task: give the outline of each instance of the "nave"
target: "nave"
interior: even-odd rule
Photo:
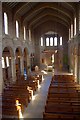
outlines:
[[[17,116],[16,117],[14,111],[12,116],[12,114],[5,117],[7,118],[7,117],[11,119],[11,118],[15,119],[14,118],[22,119],[27,118],[44,118],[42,119],[47,120],[51,118],[54,120],[66,120],[64,119],[71,120],[79,120],[80,118],[80,85],[79,85],[76,83],[75,82],[74,76],[68,73],[59,72],[55,71],[54,73],[50,72],[46,72],[46,73],[47,74],[43,75],[43,79],[39,86],[34,93],[33,96],[31,96],[30,101],[26,103],[24,105],[23,104],[26,99],[27,97],[26,95],[22,103],[20,104],[24,106],[24,108],[21,107],[21,113],[20,115],[19,112],[19,108],[17,112],[18,112]],[[5,112],[10,114],[11,110],[11,108],[9,111]],[[17,99],[21,101],[21,99]],[[32,90],[34,88],[33,86]],[[8,101],[11,102],[11,101],[12,100]],[[21,90],[23,91],[22,88]],[[4,119],[4,114],[3,117]],[[31,93],[29,94],[31,95]],[[24,97],[24,93],[23,96]],[[7,97],[9,97],[8,95]],[[21,91],[20,92],[21,94]],[[8,106],[8,103],[7,104]],[[10,103],[9,104],[10,106]],[[8,111],[8,108],[7,109]]]
[[[64,2],[56,2],[52,2],[44,0],[43,1],[35,2],[28,0],[24,2],[17,2],[17,0],[15,2],[11,1],[12,2],[0,2],[0,118],[4,119],[8,118],[16,118],[20,119],[29,118],[40,118],[47,119],[51,118],[55,120],[69,119],[79,119],[80,110],[79,112],[80,104],[80,65],[80,2],[66,2],[66,0],[61,0]],[[56,71],[52,70],[56,69]]]

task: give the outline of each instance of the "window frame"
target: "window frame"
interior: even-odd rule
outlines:
[[[26,40],[26,27],[24,26],[23,30],[24,28],[24,40]]]
[[[19,23],[17,19],[16,22],[16,37],[19,38]]]
[[[53,37],[50,37],[50,46],[53,46]],[[51,40],[52,40],[52,41],[51,42]]]
[[[44,46],[44,44],[43,37],[41,37],[40,41],[40,45],[43,46]]]
[[[49,41],[49,37],[46,37],[46,46],[49,46],[50,45]]]
[[[7,36],[8,34],[9,31],[8,30],[8,16],[6,12],[4,12],[4,32]]]
[[[55,47],[59,44],[57,43],[58,41],[57,37],[54,37],[54,45]],[[57,41],[55,41],[56,38]]]
[[[60,46],[64,45],[63,44],[63,37],[61,35],[60,40]]]

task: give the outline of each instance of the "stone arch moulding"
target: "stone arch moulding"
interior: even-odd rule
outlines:
[[[29,55],[29,51],[27,47],[24,47],[22,51],[23,55],[24,54],[24,50],[28,56]]]
[[[15,56],[14,55],[14,49],[13,48],[9,46],[4,46],[6,47],[2,48],[2,55],[4,51],[6,48],[9,50],[11,57]]]
[[[15,56],[16,54],[16,50],[18,49],[20,53],[21,57],[22,55],[22,47],[21,46],[17,46],[14,51],[15,51]]]

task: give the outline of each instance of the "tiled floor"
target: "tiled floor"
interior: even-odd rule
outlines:
[[[41,88],[39,88],[36,92],[34,96],[34,100],[30,100],[32,101],[29,103],[27,108],[25,108],[25,111],[23,115],[24,118],[42,118],[43,117],[43,113],[45,105],[45,103],[47,98],[48,88],[50,84],[52,75],[53,74],[49,73],[48,74],[44,76],[44,80],[41,84]]]

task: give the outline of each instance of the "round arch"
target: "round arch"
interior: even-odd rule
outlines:
[[[11,57],[15,56],[14,55],[14,51],[13,48],[9,47],[11,46],[7,46],[3,48],[2,53],[2,55],[5,50],[6,50],[10,52]]]
[[[16,47],[15,51],[15,55],[17,51],[19,51],[19,55],[22,55],[22,49],[19,45],[18,47]]]

